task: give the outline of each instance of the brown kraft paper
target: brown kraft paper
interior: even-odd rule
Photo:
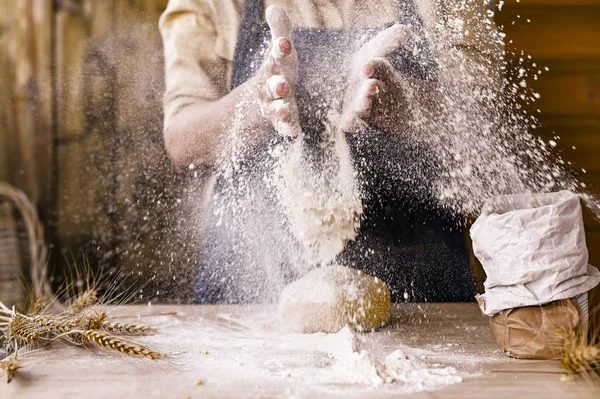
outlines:
[[[557,329],[562,327],[570,332],[583,327],[581,313],[576,299],[567,299],[552,302],[539,306],[532,306],[509,309],[490,317],[489,322],[492,335],[501,349],[508,355],[515,358],[532,359],[546,359],[555,358],[559,355],[561,340],[557,334]]]

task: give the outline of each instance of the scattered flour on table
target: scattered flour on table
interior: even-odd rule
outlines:
[[[371,334],[359,334],[347,327],[334,334],[300,334],[281,329],[270,312],[248,312],[244,315],[220,313],[208,319],[181,320],[179,315],[148,318],[147,322],[160,329],[160,335],[142,338],[147,345],[174,354],[171,358],[172,368],[192,381],[199,378],[205,381],[205,388],[211,387],[226,390],[231,384],[256,386],[256,392],[248,397],[342,397],[347,398],[375,395],[385,397],[441,388],[478,375],[477,364],[502,360],[500,353],[463,354],[458,359],[469,358],[468,362],[457,360],[455,354],[460,352],[459,348],[452,346],[413,348],[396,339],[387,339],[387,331],[382,331]]]

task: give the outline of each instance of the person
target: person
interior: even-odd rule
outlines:
[[[236,220],[215,203],[233,183],[216,173],[227,147],[233,117],[239,104],[252,104],[242,118],[244,139],[255,144],[258,149],[244,170],[256,171],[266,155],[269,140],[296,140],[307,132],[319,130],[310,120],[315,89],[320,97],[336,87],[344,87],[341,121],[354,159],[366,160],[368,167],[362,168],[355,162],[362,179],[369,182],[362,222],[357,239],[348,243],[336,261],[379,277],[389,285],[394,300],[473,301],[474,290],[460,216],[435,207],[433,199],[421,192],[416,193],[411,183],[394,181],[386,167],[374,167],[378,158],[393,156],[408,159],[413,169],[436,173],[430,162],[402,133],[407,129],[406,99],[403,95],[402,81],[410,71],[400,71],[392,58],[406,47],[411,36],[442,27],[450,32],[459,24],[480,20],[490,6],[483,0],[464,6],[465,1],[439,2],[432,0],[298,0],[170,0],[159,24],[164,44],[166,75],[164,131],[165,147],[174,164],[181,167],[190,164],[207,167],[216,176],[207,188],[213,195],[209,196],[204,248],[196,285],[196,303],[247,302],[261,300],[275,273],[284,283],[298,277],[285,255],[268,249],[290,245],[277,232],[280,215],[270,193],[254,192],[245,209],[251,208],[249,219]],[[453,46],[478,57],[485,56],[486,48],[480,41],[461,34],[450,40]],[[350,58],[336,59],[336,55],[352,47],[342,37],[356,37],[357,32],[376,31]],[[249,255],[248,240],[266,243],[263,253]],[[238,279],[234,270],[244,269],[254,277]],[[354,60],[344,73],[331,73],[342,69],[346,59]],[[242,226],[259,226],[243,234]],[[264,43],[270,43],[266,54],[260,53]],[[432,79],[421,77],[423,88]],[[431,78],[436,72],[420,71]],[[267,262],[272,267],[258,267]]]

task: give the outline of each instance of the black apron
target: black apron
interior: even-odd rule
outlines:
[[[363,217],[357,239],[346,244],[346,249],[336,258],[336,263],[357,268],[386,282],[390,288],[393,300],[432,301],[473,301],[474,287],[460,218],[436,206],[429,185],[437,173],[435,159],[424,146],[399,135],[370,128],[365,134],[347,134],[347,140],[353,159],[368,162],[354,162],[366,195],[363,205]],[[284,235],[286,219],[271,190],[262,182],[265,174],[273,165],[268,151],[286,140],[273,132],[265,142],[248,152],[232,171],[218,174],[206,214],[205,242],[195,289],[195,303],[244,303],[271,300],[284,285],[297,278],[306,270],[304,265],[296,265],[295,250],[299,255],[303,250],[288,233]],[[319,106],[324,88],[340,90],[331,97],[342,98],[350,55],[344,52],[356,47],[354,41],[364,40],[365,30],[294,29],[293,42],[299,56],[300,74],[296,94],[304,133],[317,151],[322,124],[329,106]],[[270,40],[270,31],[264,21],[264,0],[246,0],[234,60],[232,87],[238,86],[254,75],[264,59],[264,50]],[[434,79],[434,64],[400,54],[391,62],[402,72],[423,79]],[[405,18],[398,21],[409,24],[424,38],[421,21],[413,1],[400,1]],[[319,74],[322,69],[335,72],[325,77]],[[305,73],[316,69],[313,75]]]

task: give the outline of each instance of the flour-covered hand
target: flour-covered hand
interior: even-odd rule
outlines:
[[[394,132],[399,132],[406,126],[407,112],[407,105],[403,87],[408,78],[397,71],[392,65],[387,57],[403,48],[411,34],[407,26],[396,24],[380,32],[372,39],[363,45],[355,55],[350,73],[349,86],[345,96],[341,118],[342,128],[347,132],[359,132],[365,129],[367,125],[372,125],[384,130]]]
[[[298,59],[296,51],[291,39],[292,30],[290,21],[285,11],[280,6],[269,6],[266,11],[266,19],[271,31],[272,41],[265,60],[257,75],[258,81],[258,93],[262,115],[270,121],[278,133],[284,136],[297,137],[301,135],[301,130],[299,122],[298,108],[295,96],[295,91],[298,79]]]

